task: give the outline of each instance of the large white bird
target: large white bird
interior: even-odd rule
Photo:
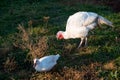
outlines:
[[[69,17],[67,21],[66,28],[66,30],[64,31],[58,31],[56,35],[57,39],[67,39],[74,38],[72,39],[77,38],[81,38],[81,41],[78,47],[79,48],[80,48],[84,40],[85,40],[85,47],[87,44],[87,36],[89,31],[93,29],[97,26],[101,27],[100,26],[100,24],[105,24],[109,26],[112,26],[113,28],[112,22],[111,22],[108,20],[104,18],[96,13],[92,12],[78,12],[70,16]]]
[[[58,54],[56,55],[52,55],[43,57],[39,59],[35,58],[34,61],[34,67],[36,71],[40,72],[44,72],[49,71],[57,64],[57,60],[59,59],[60,55]]]

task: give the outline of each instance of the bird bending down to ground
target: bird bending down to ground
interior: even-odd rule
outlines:
[[[87,44],[87,36],[89,31],[93,29],[97,26],[101,27],[100,26],[100,24],[105,24],[109,26],[112,26],[113,28],[112,22],[111,22],[103,17],[97,14],[98,13],[90,12],[78,12],[70,16],[69,17],[67,21],[66,28],[66,30],[64,31],[58,31],[56,35],[56,38],[59,39],[67,39],[74,38],[72,39],[77,38],[81,38],[81,41],[78,47],[79,48],[80,48],[84,40],[85,40],[85,47]]]
[[[34,66],[32,67],[34,67],[36,71],[40,72],[44,72],[49,71],[57,64],[57,60],[59,59],[60,55],[58,54],[56,55],[52,55],[43,57],[39,59],[35,58],[34,61]]]

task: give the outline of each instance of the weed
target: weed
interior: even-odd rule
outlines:
[[[6,72],[10,72],[15,70],[17,66],[16,61],[13,59],[15,58],[11,59],[8,57],[5,62],[4,65],[4,69]]]
[[[19,25],[18,27],[19,33],[16,34],[17,38],[14,43],[13,43],[15,47],[18,47],[24,50],[27,49],[29,49],[29,53],[28,56],[31,55],[32,59],[38,57],[39,58],[45,55],[45,54],[47,50],[47,38],[46,37],[42,37],[36,36],[35,37],[33,36],[31,31],[29,31],[25,30],[23,26]]]

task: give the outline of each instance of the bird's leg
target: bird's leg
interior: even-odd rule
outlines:
[[[81,38],[80,44],[79,44],[78,48],[80,48],[83,42],[84,38]]]
[[[87,45],[87,36],[85,39],[85,48]]]

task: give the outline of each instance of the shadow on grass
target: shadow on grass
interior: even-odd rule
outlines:
[[[111,52],[106,51],[104,48],[100,49],[96,52],[95,52],[88,54],[82,54],[78,53],[80,54],[76,54],[72,53],[74,54],[70,54],[66,55],[62,54],[60,54],[64,56],[62,56],[60,61],[62,62],[60,63],[62,66],[63,68],[63,65],[67,66],[71,66],[71,67],[76,65],[80,66],[84,65],[88,65],[92,63],[99,62],[97,63],[102,63],[102,64],[113,60],[119,57],[120,57],[119,51],[119,47],[117,48],[115,48],[111,50]],[[103,49],[105,50],[102,50]]]

